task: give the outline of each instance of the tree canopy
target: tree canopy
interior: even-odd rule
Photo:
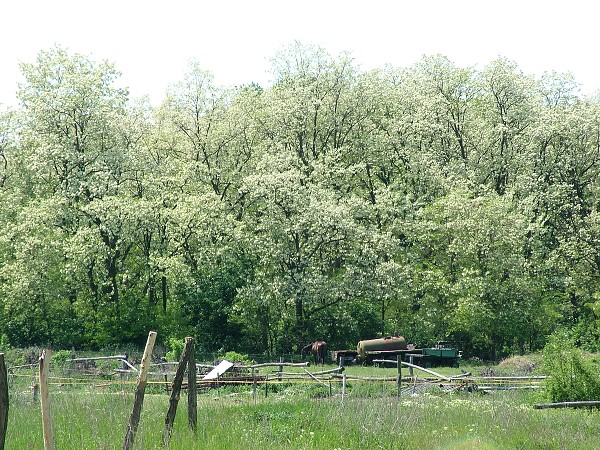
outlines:
[[[39,344],[88,348],[143,342],[148,329],[157,330],[162,339],[195,335],[202,349],[277,354],[297,351],[310,340],[324,338],[332,349],[352,347],[361,339],[399,333],[418,346],[451,339],[469,355],[487,358],[540,349],[554,331],[568,327],[581,347],[600,349],[600,176],[600,98],[579,96],[576,81],[568,74],[548,73],[538,79],[523,74],[514,63],[501,57],[481,69],[459,67],[443,56],[426,56],[411,67],[362,71],[349,54],[332,56],[320,49],[296,43],[273,58],[274,83],[270,86],[249,85],[232,88],[215,85],[212,74],[195,61],[166,94],[159,108],[134,98],[118,85],[120,75],[113,65],[56,47],[40,53],[35,62],[21,65],[25,81],[19,86],[20,107],[0,113],[0,342],[16,346]]]

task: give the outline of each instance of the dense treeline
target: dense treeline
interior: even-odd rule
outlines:
[[[223,349],[252,353],[291,352],[315,337],[325,338],[333,349],[354,346],[359,339],[398,333],[420,346],[451,338],[469,354],[487,358],[538,349],[557,328],[570,328],[581,345],[598,349],[597,315],[600,286],[600,99],[579,96],[576,82],[569,75],[549,74],[536,80],[523,74],[514,63],[500,58],[480,70],[457,67],[443,56],[425,57],[411,68],[362,71],[347,54],[332,58],[320,49],[296,44],[273,58],[273,85],[221,88],[196,64],[168,91],[160,108],[129,99],[114,66],[57,48],[41,52],[34,63],[21,65],[25,81],[19,88],[20,108],[0,112],[0,342],[16,346],[47,343],[56,347],[95,347],[143,341],[149,329],[157,330],[162,338],[195,335],[204,351]]]

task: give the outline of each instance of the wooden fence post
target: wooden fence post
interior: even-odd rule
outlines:
[[[282,364],[284,360],[284,359],[281,355],[280,360],[280,362],[278,376],[278,381],[281,382],[282,378],[283,366]]]
[[[346,373],[342,374],[342,403],[344,402],[346,391]]]
[[[197,392],[196,369],[194,339],[193,337],[186,337],[186,345],[189,338],[190,344],[190,351],[188,359],[188,426],[195,432],[197,428]]]
[[[135,437],[139,423],[147,381],[147,377],[150,357],[152,353],[156,337],[156,332],[150,331],[142,359],[135,393],[134,404],[131,411],[129,420],[126,428],[126,432],[122,448],[122,450],[131,450],[133,446]]]
[[[257,383],[255,370],[257,369],[253,368],[252,369],[253,387],[253,396],[254,402],[256,405],[257,389]]]
[[[0,450],[4,450],[4,447],[7,429],[9,405],[7,370],[4,358],[4,353],[0,353]]]
[[[401,359],[401,355],[397,355],[397,369],[398,373],[397,378],[397,382],[398,396],[399,398],[401,394],[402,374],[401,368],[402,366]]]
[[[39,360],[40,395],[41,399],[42,424],[43,428],[44,450],[54,450],[54,443],[52,431],[52,427],[49,396],[48,378],[50,359],[50,350],[43,350]]]
[[[32,385],[33,403],[34,404],[36,404],[38,400],[39,388],[39,384],[35,382]]]
[[[190,351],[193,347],[193,338],[186,338],[185,346],[180,358],[172,386],[171,394],[169,402],[169,408],[165,420],[165,425],[163,433],[163,445],[167,445],[170,440],[173,425],[180,396],[181,387],[186,368],[188,367],[188,362]]]
[[[269,397],[268,396],[268,374],[266,374],[265,379],[265,398]]]

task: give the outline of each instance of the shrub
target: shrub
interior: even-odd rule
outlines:
[[[73,357],[73,352],[68,350],[60,350],[51,355],[51,362],[58,367],[64,367],[66,364],[67,359],[69,359]]]
[[[548,377],[544,384],[544,395],[547,400],[554,402],[596,400],[600,400],[600,378],[597,374],[598,369],[591,359],[587,358],[581,350],[575,347],[573,341],[567,333],[560,333],[551,337],[543,350],[544,369]]]
[[[248,355],[238,353],[233,351],[229,351],[224,354],[221,358],[222,359],[230,361],[234,363],[238,363],[244,365],[251,365],[255,362],[251,360]]]
[[[185,342],[184,339],[176,338],[168,338],[167,343],[169,350],[165,355],[167,360],[174,361],[178,361],[180,358],[182,353],[185,346]]]

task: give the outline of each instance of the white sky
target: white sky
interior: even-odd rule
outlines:
[[[500,55],[515,61],[526,74],[539,76],[545,71],[572,72],[586,94],[600,89],[599,36],[600,6],[593,0],[558,1],[554,0],[376,0],[366,1],[344,0],[211,0],[103,0],[0,0],[0,104],[16,105],[15,93],[20,76],[19,62],[34,62],[39,51],[57,44],[72,52],[82,53],[96,60],[109,59],[123,74],[120,84],[128,86],[133,96],[149,95],[154,104],[161,101],[168,85],[182,79],[190,59],[197,59],[203,68],[213,73],[218,84],[239,85],[255,81],[265,86],[269,81],[270,58],[281,48],[297,40],[303,43],[320,45],[333,56],[348,50],[363,69],[382,67],[387,63],[397,67],[411,66],[424,55],[443,54],[459,66],[474,66],[481,68]]]

